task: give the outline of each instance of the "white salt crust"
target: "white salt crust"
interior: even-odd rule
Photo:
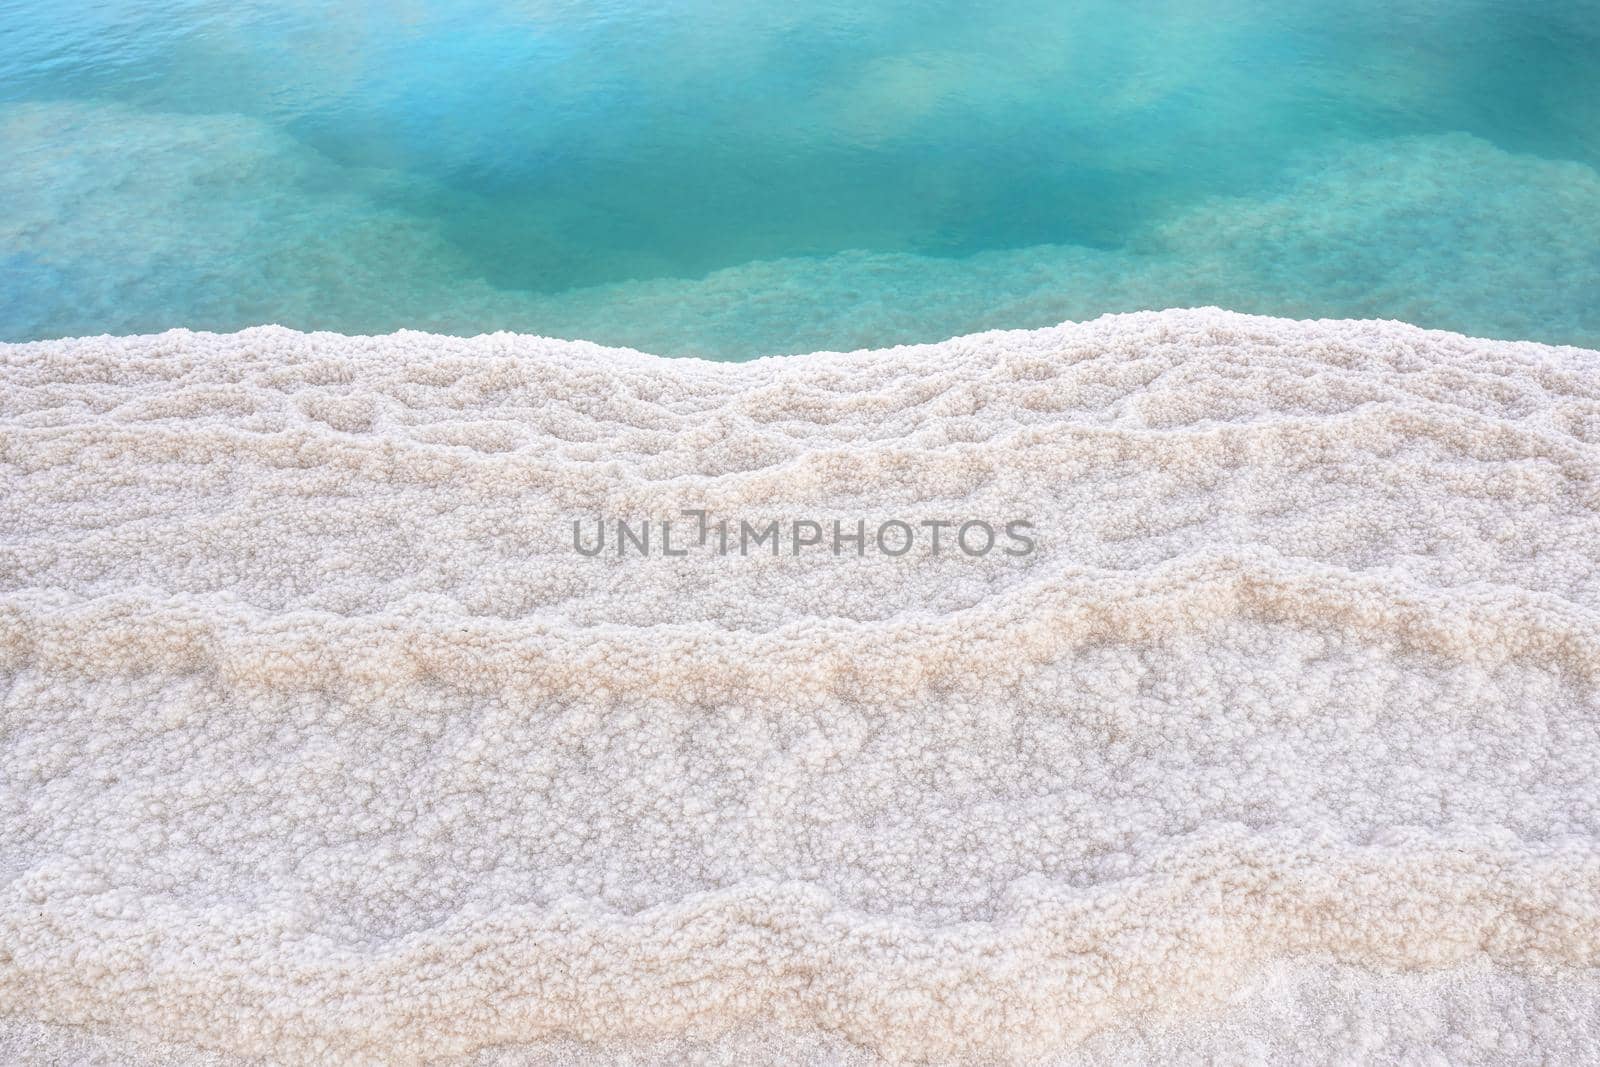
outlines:
[[[883,351],[716,364],[522,336],[353,338],[274,329],[0,345],[0,1013],[0,1052],[15,1062],[395,1063],[873,1061],[1228,1062],[1583,1062],[1600,1032],[1600,353],[1433,333],[1390,322],[1294,322],[1204,310],[1138,314]],[[1030,519],[1040,547],[1030,555],[584,557],[571,549],[573,519],[676,517],[686,507],[736,519]]]

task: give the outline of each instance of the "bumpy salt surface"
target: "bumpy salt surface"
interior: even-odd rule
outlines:
[[[1294,322],[1201,311],[1140,314],[887,351],[712,365],[520,336],[350,338],[273,329],[0,346],[0,665],[5,677],[0,758],[0,996],[7,1058],[327,1061],[830,1058],[1228,1059],[1583,1057],[1600,1030],[1600,354],[1361,322]],[[573,520],[682,520],[682,508],[739,521],[1031,521],[1037,549],[1027,554],[832,552],[595,556],[573,551]]]

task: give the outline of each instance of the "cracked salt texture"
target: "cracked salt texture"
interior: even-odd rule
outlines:
[[[356,338],[269,328],[0,346],[0,723],[0,962],[1,1048],[13,1061],[344,1062],[976,1058],[1122,1062],[1526,1058],[1579,1063],[1596,1041],[1600,951],[1600,353],[1433,333],[1390,322],[1295,322],[1200,310],[1142,314],[888,350],[716,365],[522,336]],[[1034,554],[585,558],[570,547],[575,517],[673,518],[685,507],[733,517],[1031,519],[1040,543]]]

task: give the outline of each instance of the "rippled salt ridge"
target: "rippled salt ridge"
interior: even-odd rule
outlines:
[[[1214,304],[1275,315],[1393,318],[1480,335],[1600,346],[1600,5],[1588,0],[1522,5],[1499,0],[1349,0],[1311,5],[1219,0],[1141,3],[1031,1],[933,8],[906,0],[729,8],[728,4],[433,0],[403,5],[120,0],[0,3],[0,340],[192,327],[226,331],[267,322],[355,334],[415,327],[466,335],[505,329],[722,358],[936,340],[975,330],[1049,325],[1121,310]]]
[[[1306,323],[1197,311],[1139,315],[885,351],[717,365],[517,336],[352,338],[268,329],[0,346],[0,1005],[0,1052],[124,1063],[143,1053],[337,1063],[518,1062],[958,1058],[1167,1063],[1209,1052],[1234,1060],[1585,1063],[1600,1032],[1600,352],[1486,341],[1383,323]],[[589,559],[570,549],[571,519],[599,515],[674,517],[684,507],[732,516],[1033,518],[1041,538],[1033,555]]]

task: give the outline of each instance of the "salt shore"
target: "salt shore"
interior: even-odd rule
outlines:
[[[1206,309],[1141,314],[887,350],[715,364],[519,335],[349,337],[275,329],[0,344],[0,1059],[24,1063],[1109,1062],[1586,1062],[1600,1032],[1600,351],[1467,338],[1394,323],[1272,320]],[[572,524],[683,522],[700,515],[756,524],[1031,524],[1030,552],[794,550],[579,552]]]

